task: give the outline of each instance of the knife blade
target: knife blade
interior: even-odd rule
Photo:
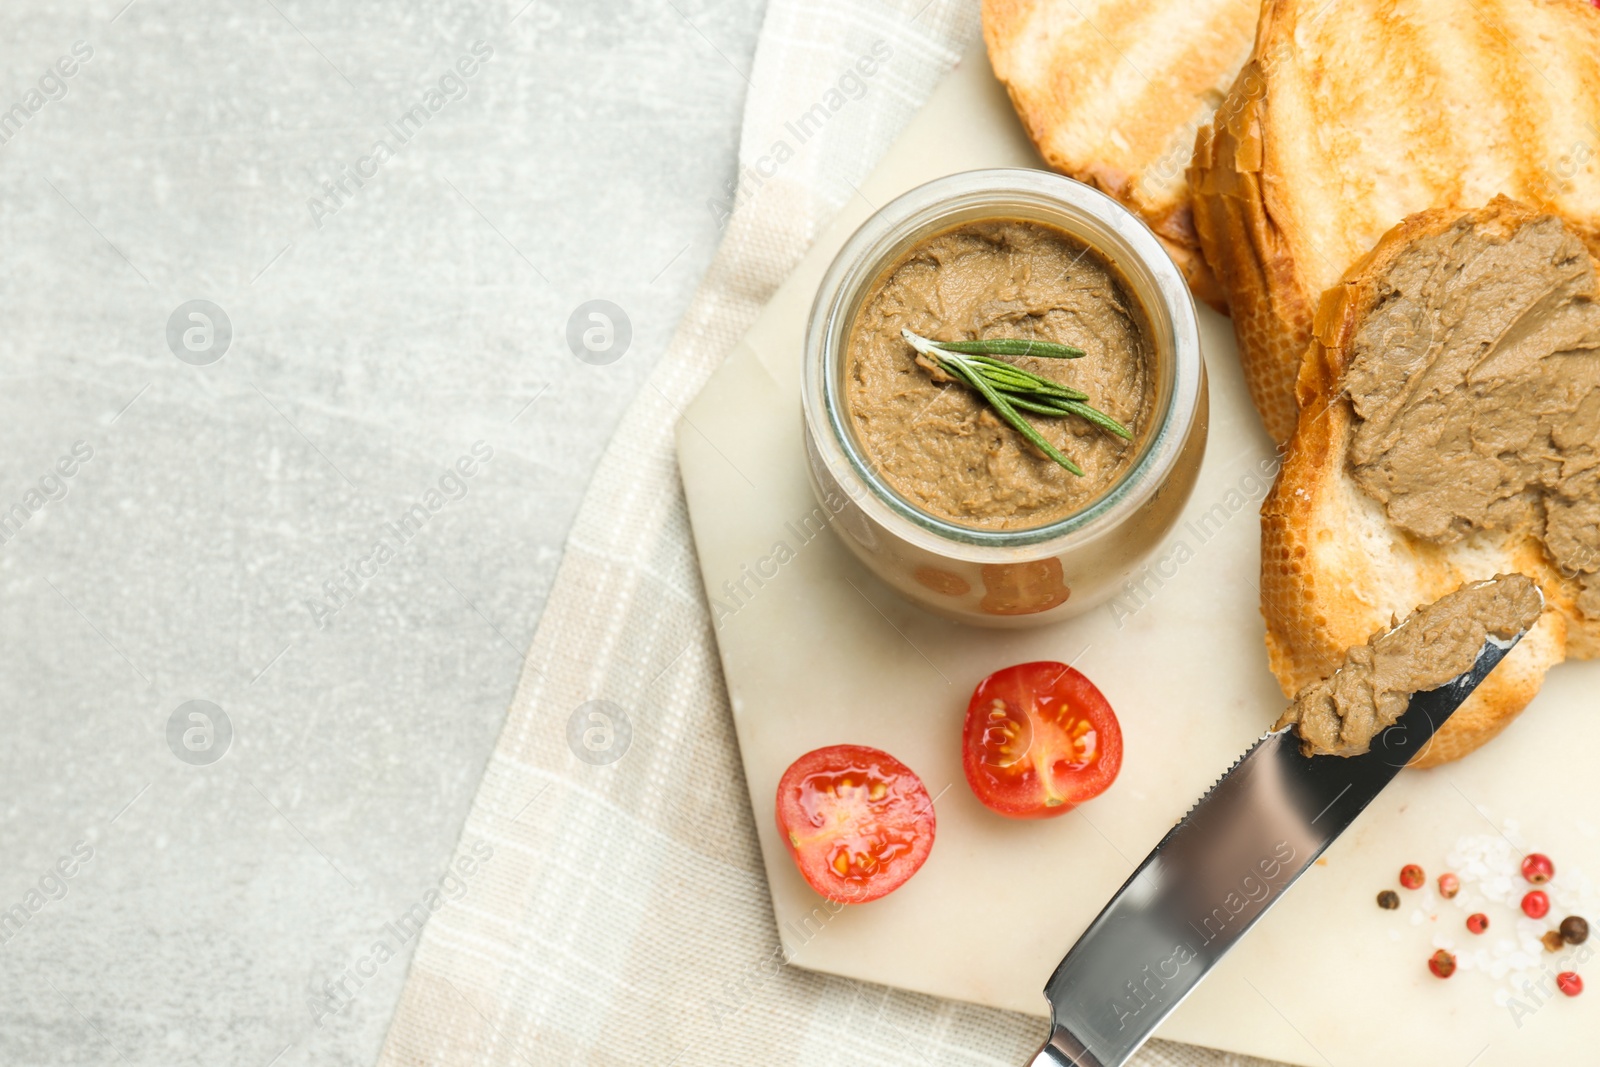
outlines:
[[[1416,754],[1515,644],[1520,634],[1506,641],[1490,636],[1471,669],[1437,689],[1413,695],[1403,716],[1375,738],[1368,753],[1353,757],[1301,755],[1299,738],[1292,727],[1263,735],[1161,840],[1061,961],[1044,990],[1051,1007],[1051,1035],[1029,1067],[1121,1067],[1208,973]]]

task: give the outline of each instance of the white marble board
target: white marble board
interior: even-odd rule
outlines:
[[[833,227],[823,235],[679,424],[679,456],[707,593],[721,604],[717,634],[781,936],[800,967],[1041,1015],[1043,983],[1066,948],[1164,832],[1280,711],[1284,702],[1266,668],[1257,603],[1258,508],[1274,453],[1247,401],[1228,321],[1202,307],[1202,331],[1211,389],[1211,432],[1203,470],[1183,523],[1156,557],[1150,596],[1033,632],[977,630],[928,616],[873,580],[827,531],[806,541],[795,534],[814,507],[802,458],[799,376],[803,325],[819,278],[838,247],[872,210],[906,189],[956,169],[1041,165],[980,52],[972,53],[940,88]],[[1600,868],[1600,781],[1587,764],[1600,743],[1600,664],[1569,664],[1555,670],[1531,710],[1488,749],[1440,770],[1404,773],[1159,1031],[1163,1037],[1303,1064],[1510,1066],[1573,1053],[1600,1022],[1600,966],[1589,997],[1555,998],[1519,1020],[1493,997],[1502,984],[1477,971],[1438,981],[1424,967],[1439,932],[1466,946],[1459,907],[1408,893],[1399,912],[1382,912],[1373,901],[1406,861],[1437,871],[1458,837],[1507,827],[1558,857],[1563,879]],[[988,812],[970,794],[959,767],[960,727],[970,689],[986,673],[1008,664],[1042,657],[1073,662],[1098,684],[1118,711],[1125,733],[1125,767],[1112,791],[1061,819],[1015,823]],[[880,746],[908,763],[937,795],[938,841],[924,869],[889,898],[831,916],[793,868],[772,821],[775,784],[788,763],[810,748],[845,742]],[[773,553],[781,540],[795,555],[759,584],[744,576]]]

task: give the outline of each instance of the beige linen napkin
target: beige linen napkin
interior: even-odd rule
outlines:
[[[978,32],[974,0],[771,0],[757,49],[743,124],[738,192],[707,208],[728,216],[723,242],[667,352],[621,423],[580,510],[503,729],[452,860],[451,894],[433,903],[380,1059],[382,1065],[551,1064],[1024,1064],[1042,1039],[1043,1021],[784,967],[759,852],[747,793],[674,458],[674,423],[772,293]],[[1221,1065],[1238,1059],[1176,1045],[1156,1045],[1142,1053],[1140,1065]]]

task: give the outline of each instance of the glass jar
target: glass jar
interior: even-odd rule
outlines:
[[[951,175],[912,189],[874,214],[847,241],[824,276],[807,323],[802,384],[806,448],[811,485],[846,545],[876,575],[908,599],[942,616],[985,626],[1024,626],[1056,621],[1082,612],[1108,599],[1173,528],[1194,486],[1207,434],[1207,392],[1194,303],[1181,273],[1149,228],[1119,203],[1084,184],[1045,171],[994,168]],[[1063,519],[1033,528],[994,530],[957,525],[915,506],[889,486],[865,456],[845,404],[844,377],[849,335],[860,306],[913,246],[954,227],[986,219],[1019,219],[1054,226],[1094,249],[1114,267],[1145,311],[1153,350],[1155,389],[1154,418],[1131,465],[1099,497]]]

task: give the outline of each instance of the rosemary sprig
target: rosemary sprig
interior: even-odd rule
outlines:
[[[1132,433],[1116,420],[1088,404],[1088,395],[995,357],[1004,355],[1070,359],[1083,357],[1085,350],[1051,342],[1011,339],[946,342],[930,340],[904,328],[901,335],[920,354],[944,372],[975,390],[1005,422],[1053,461],[1075,475],[1082,476],[1085,471],[1045,439],[1020,413],[1025,412],[1054,417],[1076,416],[1124,439],[1132,439]]]
[[[986,355],[1029,356],[1045,358],[1082,358],[1086,353],[1082,349],[1057,343],[1034,340],[1016,339],[990,339],[973,341],[936,342],[943,350],[970,355]]]

